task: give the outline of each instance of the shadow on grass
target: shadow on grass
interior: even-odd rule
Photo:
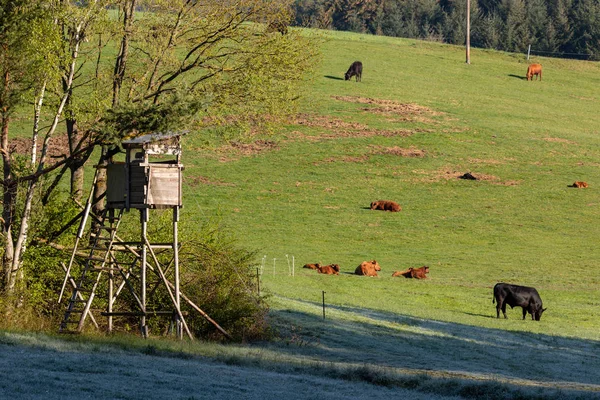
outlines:
[[[527,80],[526,77],[518,75],[511,74],[507,75],[510,77],[517,78],[523,80]]]
[[[465,315],[469,315],[472,316],[488,318],[493,319],[497,319],[496,316],[493,315],[481,314],[474,313],[464,312]]]
[[[327,75],[324,76],[324,77],[329,79],[338,80],[344,80],[343,78],[335,76]]]
[[[284,337],[285,346],[277,346],[279,350],[292,356],[300,355],[336,366],[338,375],[341,364],[354,371],[359,365],[372,371],[353,378],[369,381],[374,371],[387,376],[388,383],[379,384],[404,387],[404,381],[419,378],[415,390],[427,392],[432,391],[439,395],[472,397],[469,393],[480,393],[476,398],[503,399],[571,399],[600,399],[600,357],[595,356],[600,346],[596,341],[553,336],[523,331],[524,324],[544,323],[517,319],[497,320],[502,329],[488,328],[422,318],[376,310],[334,305],[326,305],[326,319],[322,318],[321,303],[294,300],[316,308],[314,313],[286,310],[274,311],[273,315]],[[495,315],[469,314],[478,317],[496,320]]]

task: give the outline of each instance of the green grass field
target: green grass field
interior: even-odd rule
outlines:
[[[525,81],[527,62],[522,55],[472,49],[471,65],[465,65],[464,48],[428,42],[327,31],[322,63],[311,80],[310,95],[302,99],[298,119],[271,137],[257,135],[235,146],[215,145],[207,149],[203,135],[188,135],[184,141],[185,186],[182,225],[186,230],[218,215],[245,248],[258,250],[257,265],[262,271],[260,287],[270,298],[272,321],[280,339],[250,346],[224,346],[155,344],[170,351],[197,354],[233,365],[294,374],[317,375],[335,379],[340,388],[350,381],[374,383],[372,393],[361,387],[357,397],[530,399],[598,398],[600,394],[600,311],[600,252],[598,248],[600,205],[600,116],[600,63],[534,58],[544,66],[543,81]],[[521,309],[508,310],[509,320],[497,319],[492,299],[492,285],[501,281],[536,287],[548,309],[540,322],[521,320]],[[378,279],[352,275],[358,263],[375,258],[383,267]],[[430,265],[429,280],[414,280],[391,277],[395,270]],[[300,267],[309,262],[340,263],[340,276],[326,276]],[[399,214],[368,210],[371,200],[394,199],[404,208]],[[364,62],[363,82],[343,81],[344,72],[355,59]],[[306,391],[320,398],[333,398],[309,382]],[[381,387],[413,390],[415,397],[397,392],[380,394]],[[278,398],[302,398],[296,386]],[[482,179],[475,181],[457,179],[467,171]],[[569,188],[574,181],[587,181],[588,189]],[[326,319],[321,307],[325,291]]]
[[[526,398],[586,398],[600,392],[598,368],[600,256],[597,244],[600,235],[599,212],[600,64],[558,59],[534,58],[544,66],[543,81],[525,81],[527,61],[523,55],[473,49],[470,66],[465,63],[464,48],[419,41],[336,32],[326,34],[323,63],[311,81],[310,96],[302,99],[301,116],[272,137],[257,136],[240,145],[204,148],[201,136],[186,138],[184,220],[193,225],[218,214],[246,248],[257,249],[262,286],[270,296],[273,320],[285,340],[268,346],[280,357],[340,365],[365,365],[396,377],[426,372],[429,377],[492,382],[484,391],[489,398],[517,398],[515,390]],[[494,283],[502,281],[536,287],[548,309],[540,322],[521,320],[521,308],[509,310],[509,320],[497,320],[491,294]],[[394,270],[430,265],[429,279],[422,281],[391,277]],[[375,259],[383,266],[379,279],[352,275],[360,261]],[[300,267],[308,262],[339,263],[342,270],[339,276],[325,276]],[[402,204],[402,213],[387,213],[368,210],[371,200],[392,199]],[[355,59],[364,62],[363,82],[343,81],[343,73]],[[577,391],[553,395],[517,391],[532,387]],[[587,181],[588,189],[569,188],[574,181]],[[466,172],[482,178],[477,181],[457,179]],[[323,321],[321,304],[324,291],[327,317]],[[496,384],[513,388],[498,395]],[[476,392],[458,395],[480,399]]]
[[[596,135],[600,132],[599,104],[600,66],[596,63],[536,58],[544,67],[543,81],[525,81],[526,61],[523,55],[473,50],[471,66],[464,63],[464,48],[419,41],[330,32],[324,47],[324,61],[312,82],[311,97],[303,99],[301,118],[264,144],[262,137],[242,149],[220,148],[203,151],[192,136],[187,139],[185,205],[184,217],[195,221],[219,213],[243,244],[265,256],[262,284],[278,297],[319,303],[323,289],[332,303],[477,326],[599,339],[597,317],[600,252],[595,249],[599,231],[598,172],[600,153]],[[490,288],[499,280],[538,287],[548,311],[541,323],[518,324],[488,318],[495,314]],[[421,282],[391,277],[392,271],[429,264],[431,280]],[[350,275],[361,261],[376,259],[384,269],[377,280]],[[305,262],[340,263],[341,276],[322,276],[300,268]],[[392,199],[403,205],[402,213],[375,212],[368,209],[371,200]],[[363,82],[343,81],[345,69],[357,58],[364,63]],[[466,171],[482,178],[476,182],[456,178]],[[574,189],[566,186],[580,180],[590,183],[588,189]],[[294,256],[295,276],[290,278],[288,264]]]

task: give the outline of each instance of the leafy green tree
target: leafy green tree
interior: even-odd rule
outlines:
[[[16,285],[23,277],[22,260],[26,245],[32,201],[40,176],[45,173],[49,140],[56,128],[58,120],[54,119],[46,130],[41,152],[38,158],[38,144],[40,113],[48,81],[56,77],[56,66],[54,57],[57,41],[53,29],[54,12],[48,12],[49,2],[44,1],[14,0],[2,0],[0,10],[0,72],[2,81],[0,85],[0,151],[2,155],[3,176],[0,182],[3,190],[2,215],[2,264],[0,289],[7,294],[13,293]],[[10,138],[11,116],[28,101],[35,104],[34,108],[32,138],[28,159],[23,162],[23,157],[14,153]],[[28,187],[25,191],[25,200],[20,199],[24,192],[19,189],[24,186]]]
[[[4,191],[3,216],[3,288],[11,292],[18,281],[24,282],[22,264],[34,198],[41,196],[39,183],[54,171],[63,168],[44,196],[47,200],[63,173],[79,171],[93,148],[101,143],[105,150],[102,162],[110,155],[109,148],[117,149],[122,137],[154,131],[191,129],[196,132],[211,126],[218,128],[233,123],[238,132],[281,119],[293,112],[307,71],[314,67],[318,52],[314,40],[293,30],[284,35],[267,31],[265,22],[291,19],[290,1],[249,0],[196,2],[187,0],[58,1],[2,0],[0,40],[0,66],[4,80],[0,95],[0,116],[2,125],[3,179],[1,183]],[[33,118],[33,144],[25,175],[16,176],[9,141],[11,115],[19,105],[36,100]],[[63,117],[66,121],[70,147],[61,161],[49,162],[48,145]],[[116,7],[116,19],[112,19],[105,9],[110,6]],[[49,128],[39,132],[39,120],[48,120]],[[43,136],[41,155],[36,149],[40,132]],[[21,189],[25,193],[23,201],[16,198]],[[101,184],[96,191],[97,197],[103,190]],[[78,197],[78,188],[71,191]],[[96,212],[102,209],[99,201]]]

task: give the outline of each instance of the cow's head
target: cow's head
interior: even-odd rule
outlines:
[[[381,267],[380,266],[377,262],[376,260],[372,260],[371,262],[373,265],[375,270],[377,271],[381,271]]]
[[[348,72],[346,72],[345,75],[345,79],[346,81],[350,79],[351,78],[351,74]]]
[[[534,318],[536,321],[540,321],[541,317],[543,312],[547,310],[546,308],[541,308],[535,313]]]

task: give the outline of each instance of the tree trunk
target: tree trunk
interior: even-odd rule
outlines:
[[[121,45],[115,63],[113,81],[113,95],[112,104],[113,108],[118,107],[119,101],[120,93],[125,73],[128,55],[130,37],[131,33],[136,3],[136,0],[127,0],[123,6],[123,36],[121,40]],[[105,201],[101,198],[106,192],[107,179],[106,166],[112,155],[108,154],[112,152],[104,145],[102,149],[102,154],[98,163],[99,168],[97,181],[94,190],[94,199],[96,199],[92,207],[92,212],[96,215],[100,216],[105,208]],[[94,223],[94,228],[97,226]]]
[[[2,154],[3,164],[3,188],[2,233],[4,240],[4,253],[2,259],[2,268],[3,278],[1,288],[5,290],[12,286],[11,278],[14,255],[14,243],[12,233],[12,228],[16,198],[16,184],[13,182],[11,157],[8,138],[10,118],[8,114],[8,110],[5,107],[1,112],[0,150]],[[8,94],[10,85],[10,75],[7,70],[2,78],[3,92]]]
[[[71,174],[70,189],[71,196],[78,201],[81,201],[83,196],[84,174],[84,166],[87,158],[82,155],[75,157],[69,167]],[[79,144],[81,140],[81,136],[78,129],[77,122],[73,114],[69,111],[66,118],[66,125],[69,144],[70,157],[79,148]]]
[[[100,216],[103,212],[105,208],[104,195],[106,193],[107,185],[107,171],[106,167],[108,163],[107,154],[108,150],[107,146],[102,146],[102,152],[98,165],[97,178],[96,183],[94,189],[94,194],[93,198],[92,211],[95,215]],[[92,219],[93,223],[93,230],[98,226],[98,224],[95,219]]]
[[[16,186],[12,179],[12,166],[10,152],[8,145],[9,117],[2,114],[1,129],[1,149],[3,161],[3,176],[4,182],[3,189],[2,234],[4,238],[4,253],[2,259],[2,270],[3,276],[2,289],[7,290],[14,285],[11,281],[13,260],[14,258],[14,243],[12,233],[12,227],[14,210],[16,199]],[[5,76],[5,83],[7,83],[8,76]]]

